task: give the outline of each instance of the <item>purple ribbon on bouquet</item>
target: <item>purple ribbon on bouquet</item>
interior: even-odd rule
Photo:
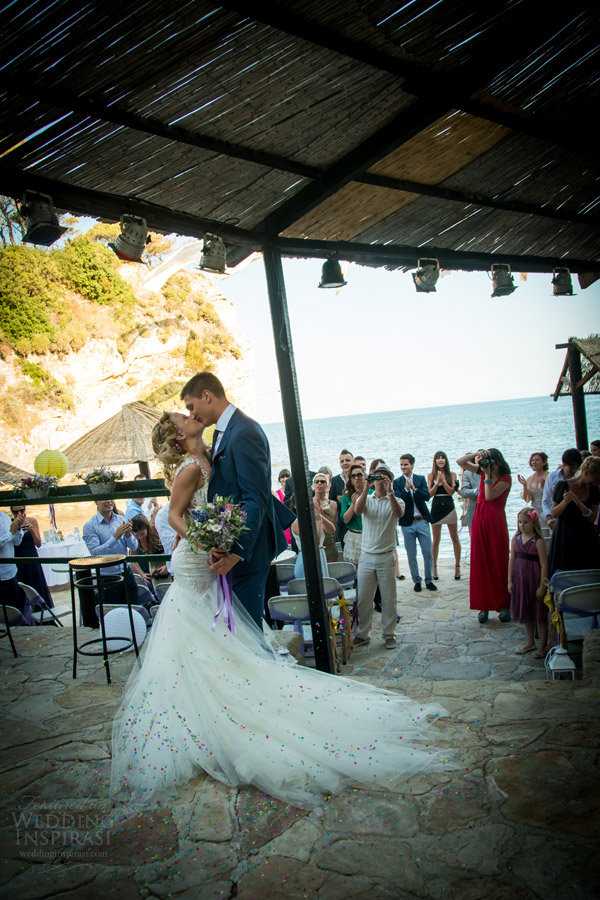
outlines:
[[[233,612],[232,599],[232,575],[229,571],[226,576],[219,574],[217,576],[217,609],[212,626],[212,631],[215,630],[219,616],[223,610],[224,620],[227,624],[230,632],[235,636],[236,630]]]

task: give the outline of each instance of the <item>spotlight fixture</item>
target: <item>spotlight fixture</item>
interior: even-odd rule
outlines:
[[[206,234],[203,241],[203,248],[200,260],[199,267],[202,270],[224,274],[226,267],[226,248],[222,239],[216,235]]]
[[[21,216],[25,219],[25,230],[23,241],[42,245],[49,246],[62,236],[68,229],[59,225],[58,218],[54,211],[52,196],[31,191],[26,191],[19,211]]]
[[[417,292],[436,292],[436,286],[439,276],[439,261],[435,259],[418,260],[418,267],[416,272],[412,273],[413,279]]]
[[[116,255],[122,259],[142,263],[142,254],[146,244],[150,242],[146,220],[132,215],[122,215],[120,219],[121,234],[117,238],[115,242],[110,242],[109,245]]]
[[[553,293],[554,296],[560,296],[573,295],[573,287],[569,268],[565,267],[558,267],[553,269],[553,279],[552,277]]]
[[[493,285],[493,292],[491,297],[497,297],[506,296],[514,292],[517,287],[514,283],[510,265],[506,264],[492,264],[491,269],[491,274]]]
[[[344,278],[339,260],[335,255],[328,258],[324,263],[322,268],[321,281],[317,287],[327,289],[339,289],[347,284]]]

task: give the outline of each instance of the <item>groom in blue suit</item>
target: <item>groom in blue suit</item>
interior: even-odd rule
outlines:
[[[212,470],[208,487],[208,500],[217,495],[230,497],[234,503],[243,505],[248,530],[244,531],[230,553],[225,556],[212,555],[212,572],[224,575],[232,570],[234,592],[253,619],[260,627],[263,614],[265,588],[271,561],[288,546],[283,530],[296,518],[272,493],[270,447],[261,426],[228,401],[223,387],[218,378],[210,372],[203,372],[194,376],[181,391],[181,398],[192,415],[207,426],[215,425],[212,455]]]

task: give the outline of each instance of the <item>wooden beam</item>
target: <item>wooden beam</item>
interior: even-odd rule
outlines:
[[[557,18],[553,15],[540,15],[539,2],[527,0],[501,12],[496,25],[486,36],[475,38],[471,43],[479,58],[479,66],[470,64],[461,70],[463,89],[468,69],[472,80],[475,68],[481,73],[467,95],[457,89],[456,80],[443,71],[436,72],[399,52],[395,55],[361,41],[350,38],[327,26],[291,12],[284,6],[262,0],[220,0],[220,6],[282,31],[407,80],[404,87],[407,92],[436,101],[445,96],[448,109],[460,109],[473,115],[566,148],[571,152],[589,155],[597,165],[597,143],[590,134],[582,133],[578,118],[569,119],[568,112],[561,110],[561,128],[556,128],[556,121],[534,114],[509,109],[471,97],[479,87],[483,88],[490,77],[522,59],[553,36],[557,30]],[[571,15],[573,7],[588,7],[575,1],[566,8]]]

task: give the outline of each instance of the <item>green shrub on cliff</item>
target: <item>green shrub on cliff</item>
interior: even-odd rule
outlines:
[[[58,271],[52,259],[38,250],[20,245],[9,247],[0,251],[0,330],[6,342],[15,347],[20,341],[29,342],[37,336],[42,337],[42,344],[51,345],[54,329],[49,313],[57,304]]]
[[[64,248],[53,252],[62,280],[71,288],[90,301],[103,305],[130,306],[135,305],[135,296],[130,285],[122,279],[117,270],[117,260],[112,251],[99,241],[92,241],[81,235],[68,242]]]

